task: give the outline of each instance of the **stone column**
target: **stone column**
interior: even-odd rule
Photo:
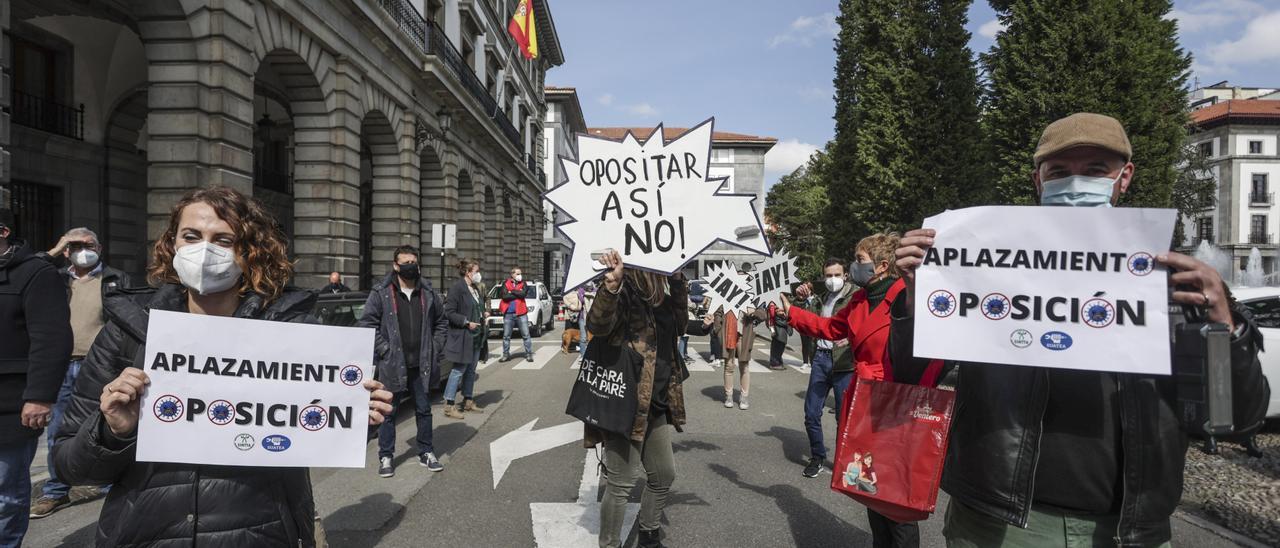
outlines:
[[[331,72],[334,84],[332,111],[319,102],[307,103],[305,110],[322,109],[321,113],[295,111],[294,224],[294,250],[297,255],[296,284],[306,287],[317,287],[326,283],[328,272],[337,271],[352,281],[359,273],[359,228],[360,118],[357,113],[360,105],[360,74],[345,57],[338,57]]]
[[[252,192],[253,54],[247,45],[253,43],[253,11],[244,0],[225,0],[217,3],[220,9],[201,10],[189,19],[145,19],[138,22],[149,62],[148,115],[148,241],[154,241],[165,229],[172,204],[190,188],[224,185],[248,194]],[[181,36],[189,29],[191,40],[175,40],[170,36]]]
[[[389,264],[393,258],[394,249],[402,244],[420,247],[420,186],[416,152],[413,148],[412,136],[403,131],[397,132],[394,128],[407,123],[403,120],[391,120],[393,136],[399,134],[391,143],[370,145],[373,155],[373,182],[372,259],[375,264]],[[412,115],[403,115],[407,119]]]
[[[461,18],[459,4],[459,0],[444,0],[444,12],[443,17],[444,31],[446,36],[454,47],[461,51]]]
[[[486,34],[482,33],[476,36],[473,43],[474,53],[474,70],[482,85],[487,85],[486,78],[487,78],[486,65]]]

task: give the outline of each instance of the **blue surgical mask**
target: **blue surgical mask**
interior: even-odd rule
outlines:
[[[1113,179],[1106,177],[1095,177],[1076,175],[1043,182],[1040,200],[1041,205],[1084,207],[1112,207],[1111,201],[1114,185],[1118,183],[1123,174],[1123,169],[1120,175]]]

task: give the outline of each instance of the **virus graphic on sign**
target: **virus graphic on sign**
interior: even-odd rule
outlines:
[[[327,413],[322,407],[316,405],[312,405],[301,409],[299,416],[301,426],[308,431],[316,431],[322,429],[327,423],[328,418]]]
[[[927,301],[930,312],[937,317],[944,318],[954,314],[956,307],[956,299],[953,294],[945,290],[937,290],[930,294]]]
[[[340,379],[345,385],[352,386],[358,385],[361,382],[363,375],[361,368],[355,365],[349,365],[340,370]]]
[[[174,422],[181,418],[183,414],[184,406],[180,399],[172,395],[165,395],[157,399],[153,406],[153,410],[156,417],[160,420],[166,422]]]
[[[998,320],[1008,316],[1010,312],[1010,302],[1007,296],[997,293],[992,293],[983,298],[981,308],[982,314],[989,319]]]
[[[1153,271],[1155,264],[1154,258],[1150,254],[1143,252],[1139,252],[1130,256],[1127,261],[1128,270],[1133,274],[1139,276],[1145,276]]]
[[[591,255],[610,248],[618,250],[628,266],[671,275],[717,241],[763,255],[771,255],[754,194],[735,194],[724,188],[728,178],[711,174],[710,157],[714,118],[691,129],[669,137],[661,123],[651,134],[639,137],[629,131],[619,141],[587,134],[577,135],[576,158],[560,157],[564,178],[543,197],[569,220],[555,226],[573,244],[563,288],[571,290],[595,277],[605,267]]]
[[[220,425],[226,425],[233,421],[235,417],[235,411],[232,403],[226,400],[216,400],[210,404],[207,413],[209,420],[215,424]]]
[[[1092,327],[1098,328],[1105,327],[1111,324],[1115,316],[1115,310],[1112,304],[1107,300],[1095,298],[1085,302],[1081,308],[1081,312],[1084,322]]]

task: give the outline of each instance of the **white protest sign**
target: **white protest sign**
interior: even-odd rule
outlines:
[[[620,142],[583,134],[577,135],[577,159],[561,157],[566,180],[546,193],[543,198],[564,212],[570,220],[556,226],[573,244],[564,286],[568,291],[593,278],[604,266],[591,258],[591,254],[611,247],[623,255],[627,266],[667,274],[675,272],[715,242],[723,241],[763,255],[771,254],[763,235],[762,222],[754,207],[755,194],[732,194],[721,189],[725,179],[710,177],[709,166],[714,120],[710,119],[667,143],[660,124],[643,144],[629,131]]]
[[[156,310],[150,313],[144,368],[151,382],[141,402],[137,442],[137,461],[225,465],[307,467],[364,467],[369,394],[361,382],[373,374],[373,331],[369,329],[250,320]]]
[[[773,256],[760,263],[756,263],[752,281],[754,297],[758,307],[763,307],[771,303],[782,306],[781,295],[790,292],[791,285],[798,281],[796,270],[795,259],[785,252],[776,252]]]
[[[755,299],[752,284],[746,275],[739,274],[736,268],[730,263],[722,263],[710,267],[707,275],[704,279],[707,283],[705,297],[708,301],[708,309],[713,312],[722,306],[726,313],[732,311],[740,318],[748,307],[754,307]]]
[[[938,230],[933,244],[916,274],[914,352],[915,356],[975,362],[1149,374],[1171,373],[1166,268],[1156,264],[1153,258],[1169,249],[1176,211],[1160,209],[991,206],[950,211],[924,220],[924,226]]]

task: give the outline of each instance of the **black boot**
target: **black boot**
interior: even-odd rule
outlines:
[[[655,529],[650,531],[640,530],[638,540],[638,548],[664,548],[664,546],[661,542],[661,529]]]

